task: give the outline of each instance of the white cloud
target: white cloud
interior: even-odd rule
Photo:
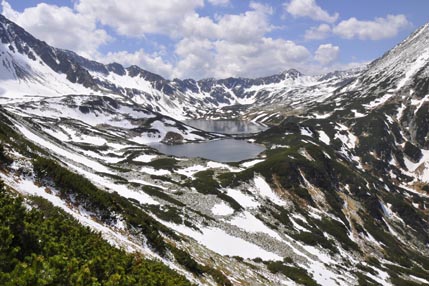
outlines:
[[[9,18],[12,21],[16,21],[19,17],[19,13],[13,9],[9,3],[7,1],[3,0],[2,0],[1,4],[2,8],[2,14]]]
[[[326,39],[329,35],[331,32],[331,27],[327,24],[322,24],[320,25],[315,27],[311,27],[311,28],[305,31],[305,33],[304,38],[308,40],[319,40]]]
[[[189,78],[198,78],[213,77],[213,71],[216,67],[214,59],[215,52],[213,42],[207,39],[185,38],[180,41],[176,46],[175,52],[179,59],[176,64],[176,68],[175,77],[184,78],[184,77]]]
[[[204,40],[183,40],[179,44],[175,52],[182,58],[177,65],[178,76],[186,75],[197,78],[212,77],[223,78],[233,76],[255,77],[268,75],[278,73],[283,70],[293,68],[301,69],[305,66],[305,62],[311,57],[310,53],[305,47],[298,45],[293,42],[280,39],[263,38],[249,43],[242,43],[223,40],[212,41]]]
[[[338,13],[331,15],[326,11],[319,6],[317,4],[315,0],[293,0],[290,2],[285,4],[286,11],[292,15],[296,17],[308,17],[314,20],[326,22],[330,23],[334,23],[338,19],[339,15]]]
[[[204,0],[190,0],[186,1],[178,0],[146,1],[123,0],[119,2],[115,0],[79,0],[75,7],[78,12],[82,14],[96,19],[104,25],[112,27],[119,34],[134,38],[146,36],[148,34],[160,34],[169,36],[172,40],[179,40],[186,37],[197,37],[215,39],[227,39],[237,41],[242,41],[261,37],[272,28],[268,20],[268,15],[273,12],[271,7],[254,2],[249,3],[250,10],[241,14],[217,15],[215,19],[200,16],[195,10],[204,6]]]
[[[99,47],[112,39],[105,31],[96,27],[96,23],[92,18],[76,13],[71,9],[67,7],[60,7],[43,3],[38,4],[37,6],[25,9],[22,13],[13,10],[9,3],[3,0],[2,5],[4,15],[28,31],[36,37],[45,41],[49,44],[55,47],[69,49],[89,57],[93,56]]]
[[[280,71],[291,68],[295,68],[299,69],[310,56],[310,52],[303,46],[298,45],[291,41],[279,39],[264,38],[254,43],[246,48],[242,45],[234,45],[223,43],[218,43],[218,67],[216,71],[218,76],[232,76],[231,72],[227,69],[222,68],[227,64],[239,66],[241,70],[236,73],[250,77],[263,76],[277,73]],[[228,57],[224,58],[225,53]]]
[[[224,15],[218,22],[219,38],[236,42],[243,42],[254,41],[255,39],[259,39],[274,28],[272,26],[269,22],[268,16],[273,13],[271,7],[270,7],[255,3],[250,3],[251,10],[239,15]]]
[[[216,20],[206,17],[201,17],[195,13],[185,18],[182,24],[182,29],[181,34],[185,37],[195,37],[222,40],[227,40],[237,42],[246,42],[261,38],[268,32],[274,28],[269,22],[268,16],[273,12],[271,7],[251,2],[250,7],[252,9],[240,14],[229,14],[218,16]]]
[[[118,62],[125,66],[138,65],[151,72],[162,75],[166,75],[170,76],[174,74],[174,68],[172,64],[165,62],[161,56],[157,53],[153,54],[148,54],[142,49],[141,49],[132,53],[125,51],[114,52],[110,52],[105,55],[99,57],[97,60],[106,64],[114,62]]]
[[[159,34],[168,35],[172,37],[181,37],[181,23],[188,17],[192,17],[195,13],[196,9],[204,6],[204,0],[169,0],[147,1],[123,0],[119,1],[115,0],[79,0],[75,6],[75,8],[79,13],[93,17],[103,24],[114,28],[119,34],[131,37],[143,37],[147,34]]]
[[[368,39],[373,40],[379,40],[393,37],[397,35],[399,31],[411,25],[406,16],[402,15],[387,15],[387,18],[376,18],[372,21],[362,21],[355,18],[354,17],[347,20],[341,21],[335,28],[334,26],[333,32],[341,37],[349,39],[356,38],[364,40]]]
[[[230,2],[230,0],[208,0],[209,3],[216,6],[227,6]]]
[[[315,53],[314,59],[323,65],[328,65],[334,62],[338,57],[340,52],[340,48],[331,44],[324,44],[319,46]]]
[[[338,65],[336,61],[340,48],[329,44],[320,46],[313,56],[306,47],[286,39],[272,39],[268,33],[275,28],[270,21],[273,11],[272,7],[251,1],[247,10],[239,14],[227,14],[210,17],[200,15],[197,10],[204,6],[204,0],[174,0],[144,1],[122,0],[121,2],[113,0],[76,0],[73,8],[42,4],[18,12],[12,9],[8,3],[2,0],[3,13],[39,38],[55,46],[69,49],[104,63],[118,62],[126,66],[136,64],[147,70],[157,73],[165,77],[194,78],[216,77],[220,78],[232,76],[256,77],[274,74],[286,69],[295,68],[305,73],[311,74],[323,72]],[[100,53],[100,47],[112,38],[96,24],[110,27],[119,36],[117,44],[125,40],[135,44],[138,39],[146,41],[149,35],[161,36],[163,43],[167,47],[159,47],[157,52],[148,53],[142,47],[134,52],[125,51]],[[330,15],[319,7],[311,0],[302,0],[311,8],[316,19],[328,22],[335,21],[337,15]],[[306,39],[321,39],[331,32],[330,26],[325,24],[307,30]],[[157,43],[151,42],[150,47],[157,46]],[[302,14],[294,10],[297,17]]]

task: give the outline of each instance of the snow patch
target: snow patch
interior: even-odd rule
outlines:
[[[327,132],[322,131],[318,131],[319,135],[319,140],[323,142],[328,145],[330,145],[330,137],[325,133]]]
[[[263,162],[265,160],[259,159],[255,159],[257,160],[248,161],[241,164],[241,166],[245,168],[249,168],[254,166],[259,163]]]
[[[201,228],[201,232],[194,230],[183,225],[179,225],[167,222],[163,222],[166,226],[175,230],[178,232],[191,237],[209,249],[221,255],[238,256],[247,259],[253,259],[258,257],[264,260],[283,260],[279,255],[267,251],[258,246],[243,239],[233,236],[218,228]]]
[[[151,175],[160,176],[164,176],[171,175],[171,171],[163,169],[156,169],[149,167],[142,167],[140,170],[140,172],[145,173]]]
[[[285,204],[285,203],[271,188],[264,178],[260,176],[256,176],[254,179],[254,184],[256,188],[256,190],[259,194],[262,197],[269,200],[274,203],[280,206],[286,205]]]
[[[282,238],[274,231],[265,225],[264,223],[254,216],[247,211],[246,211],[237,215],[229,221],[229,223],[245,230],[251,233],[255,233],[259,232],[267,234],[272,237],[281,241],[282,241]]]
[[[155,155],[151,155],[143,154],[145,155],[141,155],[133,159],[133,161],[147,163],[151,162],[153,160],[159,156]]]
[[[251,196],[244,193],[238,190],[232,189],[226,189],[227,195],[231,197],[236,201],[243,207],[246,208],[256,208],[260,206],[259,202],[258,202],[253,198]]]
[[[212,207],[211,211],[214,215],[221,216],[226,216],[230,215],[234,213],[234,209],[224,202],[222,202],[217,204]]]

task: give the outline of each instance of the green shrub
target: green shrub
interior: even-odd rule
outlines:
[[[189,271],[193,273],[199,277],[205,273],[211,276],[218,285],[223,286],[233,286],[230,280],[220,271],[207,265],[202,265],[197,262],[186,252],[175,247],[170,245],[169,248],[173,254],[177,262],[183,266]]]
[[[119,214],[128,224],[141,231],[147,239],[150,246],[161,255],[165,255],[166,247],[165,243],[160,233],[160,231],[172,237],[177,237],[173,232],[155,220],[132,202],[115,192],[111,193],[100,190],[84,177],[70,171],[51,160],[46,158],[38,157],[33,163],[35,173],[38,179],[54,185],[59,191],[61,196],[65,199],[71,201],[70,197],[73,197],[74,202],[97,214],[98,218],[107,223],[112,223],[116,221],[116,214]]]
[[[160,158],[162,159],[157,159],[148,163],[146,164],[156,169],[168,169],[170,170],[176,168],[177,160],[172,158]]]
[[[0,285],[10,286],[29,285],[61,285],[65,286],[80,285],[104,285],[109,286],[118,285],[129,286],[133,285],[150,286],[191,286],[190,282],[166,266],[159,262],[147,260],[138,255],[129,254],[112,246],[101,238],[100,234],[92,232],[89,228],[83,226],[69,215],[40,198],[32,198],[33,209],[27,211],[19,198],[14,198],[4,190],[2,183],[0,182]]]
[[[291,266],[285,265],[280,261],[270,261],[267,265],[268,270],[274,274],[280,273],[300,284],[308,286],[319,286],[319,284],[311,278],[306,270],[302,268],[298,267]]]
[[[210,194],[215,195],[221,199],[229,203],[229,204],[234,210],[238,211],[242,210],[242,206],[236,201],[232,198],[226,194],[220,191],[221,186],[213,177],[215,172],[211,170],[201,171],[194,175],[195,179],[192,182],[192,186],[199,192],[203,194]]]
[[[6,155],[3,145],[0,145],[0,168],[3,165],[10,165],[13,161],[10,157]],[[0,144],[2,144],[1,141]]]

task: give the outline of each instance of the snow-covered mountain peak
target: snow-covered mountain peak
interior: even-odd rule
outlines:
[[[54,48],[35,38],[16,24],[1,16],[0,37],[2,41],[1,49],[5,58],[2,68],[3,80],[12,79],[7,82],[3,82],[3,86],[8,86],[3,93],[3,97],[14,98],[21,98],[26,95],[55,96],[69,94],[103,94],[121,96],[150,109],[178,119],[207,117],[216,118],[239,117],[266,121],[275,118],[282,118],[280,114],[273,112],[278,104],[292,105],[303,108],[316,96],[329,93],[357,75],[355,74],[343,74],[338,78],[334,73],[328,80],[320,81],[318,77],[305,76],[293,68],[279,74],[254,79],[248,78],[206,79],[196,81],[192,79],[181,80],[179,79],[169,80],[135,65],[126,68],[118,63],[104,64],[84,58],[71,51]],[[256,115],[254,110],[266,110]]]
[[[303,76],[303,74],[299,71],[295,69],[291,68],[293,69],[289,69],[282,72],[282,75],[288,76],[293,78],[297,78]]]

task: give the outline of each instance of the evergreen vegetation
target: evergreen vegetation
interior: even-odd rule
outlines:
[[[275,274],[280,273],[286,276],[296,282],[302,285],[311,286],[319,286],[319,284],[313,280],[305,269],[299,267],[286,265],[283,262],[279,261],[270,261],[267,265],[268,269],[271,272]]]
[[[127,199],[115,192],[111,193],[100,190],[87,179],[66,169],[50,159],[39,157],[33,163],[35,173],[39,180],[43,180],[47,183],[53,184],[59,191],[62,198],[71,202],[71,196],[74,202],[97,214],[98,218],[106,223],[114,223],[118,214],[131,226],[143,234],[147,239],[148,244],[161,255],[165,255],[166,251],[166,245],[160,233],[161,232],[172,237],[176,237],[173,232],[158,222],[140,208]]]
[[[82,226],[70,216],[43,199],[37,198],[33,199],[31,211],[24,208],[22,199],[16,198],[4,190],[3,185],[0,181],[0,285],[10,286],[19,285],[60,285],[65,286],[70,285],[95,286],[102,285],[111,286],[115,285],[174,286],[188,286],[192,285],[183,277],[179,275],[161,263],[147,260],[138,255],[128,254],[112,246],[100,237],[101,235],[93,232],[88,228]]]
[[[12,163],[12,161],[9,157],[9,156],[6,155],[5,152],[3,145],[1,145],[0,146],[0,169],[3,166],[7,165],[11,163]],[[1,144],[1,141],[0,143]]]
[[[230,206],[236,211],[243,210],[240,204],[232,198],[226,194],[220,191],[221,186],[217,180],[213,178],[215,171],[209,170],[207,171],[201,171],[195,174],[195,179],[192,183],[192,186],[199,192],[203,194],[210,194],[215,195],[219,198],[229,203]]]

